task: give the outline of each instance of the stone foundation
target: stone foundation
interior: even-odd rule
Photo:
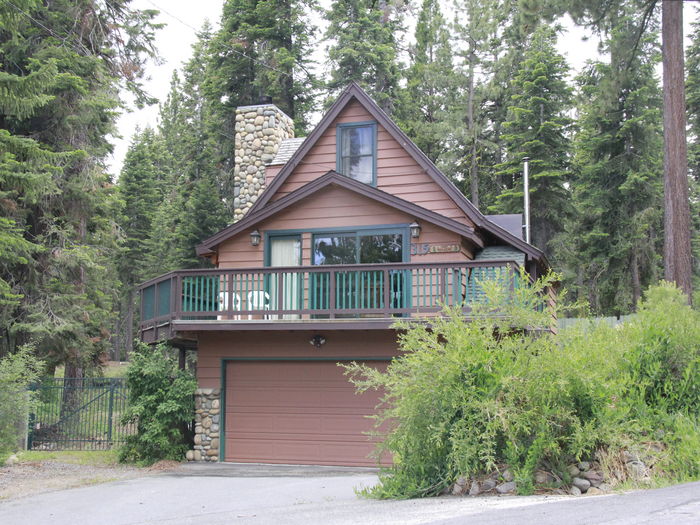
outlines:
[[[240,220],[256,201],[264,189],[265,183],[265,168],[274,158],[283,139],[294,137],[294,125],[293,120],[273,104],[237,107],[235,121],[235,155],[234,178],[234,222]]]
[[[186,457],[188,461],[219,461],[220,437],[220,389],[197,389],[195,393],[195,424],[194,449],[187,452]]]

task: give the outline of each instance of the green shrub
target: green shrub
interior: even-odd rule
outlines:
[[[29,385],[38,380],[44,364],[34,356],[31,347],[23,347],[16,353],[7,355],[0,360],[0,456],[4,456],[17,450],[23,434],[26,430],[27,415],[32,404],[35,400],[28,390]]]
[[[196,387],[196,380],[190,371],[179,369],[177,361],[169,347],[162,345],[152,348],[142,344],[131,356],[131,363],[127,372],[127,382],[130,390],[128,407],[123,417],[123,424],[136,423],[137,433],[127,438],[127,442],[120,451],[120,461],[127,461],[150,464],[163,459],[182,460],[190,445],[185,429],[194,416],[194,394]]]
[[[639,402],[665,412],[682,412],[700,416],[700,312],[688,307],[685,296],[671,283],[662,283],[648,291],[635,319],[623,328],[629,347],[627,355],[632,384],[640,397]]]
[[[507,284],[482,283],[487,300],[475,310],[472,321],[467,321],[459,310],[448,310],[428,328],[420,323],[404,323],[400,341],[402,355],[391,363],[385,374],[354,362],[345,369],[359,391],[372,388],[385,392],[376,418],[377,430],[386,429],[377,452],[393,454],[394,465],[380,472],[380,484],[367,492],[374,497],[414,497],[439,494],[460,476],[477,477],[508,467],[513,472],[520,494],[533,492],[535,471],[543,465],[569,480],[565,467],[572,461],[591,458],[598,449],[618,450],[655,439],[655,432],[665,435],[665,463],[656,474],[673,480],[698,477],[698,376],[697,345],[700,340],[700,322],[675,289],[666,284],[649,290],[636,322],[615,329],[603,323],[578,326],[557,335],[532,329],[547,324],[549,313],[538,308],[542,290],[552,282],[548,276],[531,287],[518,289],[518,300],[509,300]]]

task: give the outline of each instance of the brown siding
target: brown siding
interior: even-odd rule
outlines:
[[[322,332],[327,341],[320,350],[309,344],[310,339],[318,332],[234,332],[214,333],[200,332],[198,343],[197,375],[200,388],[219,388],[221,380],[221,358],[233,357],[287,358],[320,357],[344,358],[391,357],[398,355],[398,347],[396,341],[396,333],[392,330],[365,332]]]
[[[473,226],[456,204],[443,191],[407,152],[382,126],[378,126],[378,145],[377,176],[378,188],[463,223]],[[341,123],[371,121],[373,117],[357,101],[353,101],[345,108],[311,149],[278,191],[271,199],[275,200],[299,188],[329,171],[336,169],[336,124]]]
[[[286,209],[260,224],[257,229],[264,235],[265,231],[296,229],[306,229],[347,227],[350,231],[353,227],[395,224],[410,224],[415,218],[388,206],[384,205],[345,189],[330,186]],[[258,247],[251,246],[248,232],[244,232],[222,243],[219,249],[218,262],[219,268],[237,268],[260,267],[264,265],[264,237]],[[421,220],[422,230],[418,243],[460,244],[461,240],[459,235]],[[432,253],[411,258],[411,262],[449,262],[465,260],[465,253]],[[311,234],[305,233],[302,237],[302,265],[311,264]]]
[[[284,165],[280,164],[279,165],[267,166],[265,170],[265,185],[268,186],[279,172]]]

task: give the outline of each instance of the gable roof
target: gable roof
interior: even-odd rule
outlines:
[[[199,244],[196,249],[198,255],[204,255],[212,252],[217,245],[229,238],[248,229],[254,227],[258,223],[311,195],[331,185],[343,188],[383,204],[399,210],[417,219],[421,219],[454,232],[470,240],[479,247],[484,247],[484,241],[472,227],[466,225],[374,187],[351,179],[331,170],[324,175],[312,181],[300,188],[269,204],[256,212],[250,213],[239,221],[231,225]]]
[[[357,83],[352,82],[340,95],[315,128],[307,137],[260,196],[248,213],[253,214],[264,208],[309,151],[315,144],[349,102],[355,99],[366,109],[426,172],[455,203],[473,223],[498,239],[517,248],[542,264],[549,265],[543,252],[485,217],[407,136],[379,106],[373,101]]]

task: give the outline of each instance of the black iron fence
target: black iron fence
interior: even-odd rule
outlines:
[[[37,396],[36,408],[29,416],[28,448],[35,450],[106,450],[123,443],[127,435],[135,433],[135,425],[123,425],[120,420],[127,406],[128,390],[125,378],[49,378],[33,386]]]

